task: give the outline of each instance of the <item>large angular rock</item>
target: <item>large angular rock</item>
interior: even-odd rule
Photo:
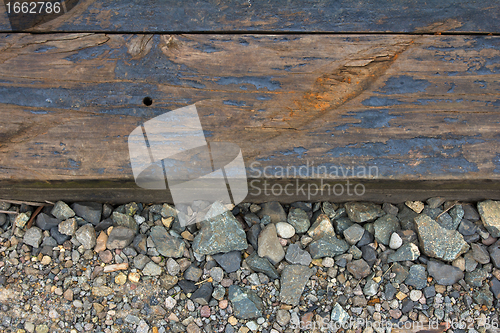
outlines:
[[[310,221],[307,213],[301,209],[299,208],[290,208],[289,214],[288,215],[287,222],[292,225],[295,229],[296,233],[303,233],[307,232],[310,226]]]
[[[500,201],[487,200],[482,202],[478,203],[477,207],[482,221],[484,225],[490,234],[494,237],[500,237]]]
[[[262,316],[262,312],[264,309],[264,305],[261,299],[257,295],[254,291],[234,285],[230,285],[228,292],[228,297],[229,301],[231,301],[235,317],[242,319],[250,319],[260,317]]]
[[[427,264],[427,270],[430,276],[432,276],[438,284],[447,286],[452,285],[456,283],[464,277],[464,273],[458,268],[454,266],[445,264],[441,262],[430,260]]]
[[[54,227],[57,227],[61,220],[57,219],[58,218],[53,218],[48,215],[44,213],[41,213],[37,216],[35,225],[41,229],[44,230],[49,230]]]
[[[274,265],[278,263],[285,257],[285,253],[278,239],[275,224],[271,223],[264,228],[261,232],[258,239],[258,256],[267,258]]]
[[[468,251],[469,246],[458,231],[445,229],[427,215],[421,214],[415,220],[417,232],[422,250],[427,256],[448,261],[453,261],[462,254]]]
[[[112,218],[115,225],[120,226],[126,227],[132,230],[137,234],[139,226],[134,219],[134,218],[129,215],[123,214],[116,211],[112,213]]]
[[[392,234],[400,229],[400,225],[399,221],[397,217],[393,215],[387,214],[382,217],[378,218],[374,223],[374,228],[375,232],[374,235],[376,240],[381,243],[385,245],[389,245],[390,238]]]
[[[308,250],[314,260],[315,259],[326,257],[333,257],[345,253],[349,249],[349,245],[345,240],[339,239],[333,236],[325,235],[325,236],[309,244]]]
[[[96,234],[94,228],[91,224],[86,224],[78,229],[76,232],[74,237],[82,244],[85,249],[92,249],[95,247],[96,243]]]
[[[346,213],[353,222],[361,223],[369,221],[372,221],[379,217],[383,216],[385,213],[379,205],[373,203],[367,202],[349,202],[345,204]]]
[[[114,227],[110,233],[106,242],[106,248],[111,250],[116,249],[122,249],[128,246],[133,240],[135,236],[134,230],[122,226]]]
[[[298,243],[294,243],[294,244],[289,245],[286,253],[285,258],[289,263],[294,264],[298,264],[302,265],[307,266],[311,263],[312,259],[310,254],[306,251],[301,249],[300,245]]]
[[[81,217],[85,220],[95,225],[99,223],[101,219],[102,209],[102,204],[95,202],[79,202],[72,204],[72,208],[76,215]]]
[[[169,234],[166,229],[162,226],[155,226],[151,229],[150,234],[151,238],[156,247],[157,251],[163,256],[168,257],[179,258],[183,256],[185,248],[185,244],[182,239],[180,239]]]
[[[221,203],[215,202],[211,207],[207,215],[214,216],[201,222],[201,229],[196,236],[193,242],[193,250],[199,254],[210,255],[220,253],[226,253],[231,251],[242,250],[246,249],[248,246],[246,239],[246,235],[241,225],[236,219],[230,211],[225,210]]]
[[[255,253],[257,252],[253,252],[250,256],[246,258],[246,262],[247,264],[253,271],[263,273],[265,274],[272,279],[276,279],[280,277],[279,276],[278,272],[274,266],[270,263],[268,259],[260,257]]]
[[[420,256],[420,252],[418,248],[415,244],[411,243],[406,243],[401,246],[395,253],[390,254],[387,258],[387,262],[389,263],[401,261],[408,261],[406,260],[412,261],[416,260]]]
[[[295,306],[299,305],[300,297],[307,282],[313,273],[313,270],[305,266],[301,265],[289,265],[284,268],[281,277],[281,281],[280,298],[281,302]]]

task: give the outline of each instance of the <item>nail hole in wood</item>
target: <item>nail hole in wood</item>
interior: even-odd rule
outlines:
[[[152,104],[153,102],[152,98],[149,97],[145,97],[143,100],[143,104],[147,106],[153,105]]]

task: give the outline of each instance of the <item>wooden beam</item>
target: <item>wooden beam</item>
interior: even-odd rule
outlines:
[[[0,6],[0,32],[27,30],[42,32],[118,32],[131,33],[230,32],[330,32],[429,33],[449,31],[454,32],[474,32],[499,33],[499,0],[485,0],[478,2],[449,0],[359,1],[342,0],[338,1],[311,0],[295,1],[210,1],[188,0],[183,1],[171,0],[157,1],[121,0],[73,0],[65,2],[68,11],[59,15],[41,15],[27,14],[23,17],[14,16],[12,4],[10,20],[5,6]],[[16,1],[4,0],[4,3]],[[47,23],[44,18],[50,19]]]
[[[144,197],[144,192],[135,186],[129,161],[127,138],[132,130],[145,121],[170,110],[196,103],[208,142],[232,142],[241,146],[249,178],[279,184],[305,180],[315,184],[326,178],[332,183],[347,179],[372,185],[372,195],[388,184],[400,189],[401,197],[413,194],[413,188],[404,184],[434,183],[434,193],[454,193],[455,198],[479,198],[481,189],[489,191],[489,197],[496,197],[500,176],[499,105],[500,38],[495,36],[279,35],[129,35],[80,33],[76,34],[3,34],[0,38],[0,197],[47,200],[80,194],[86,199],[104,198],[96,189],[112,191],[116,200]],[[148,193],[150,200],[162,201],[168,194]],[[285,166],[306,171],[301,173],[286,173]],[[142,99],[150,96],[154,104],[145,107]],[[248,200],[260,201],[271,197],[256,196]]]

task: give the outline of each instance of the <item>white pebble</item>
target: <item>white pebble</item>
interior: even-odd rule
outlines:
[[[277,222],[276,225],[277,234],[282,238],[288,239],[295,235],[295,230],[293,226],[288,223],[284,222]]]
[[[324,257],[322,261],[322,265],[327,268],[329,268],[334,266],[334,259],[330,257]]]
[[[166,298],[165,303],[165,307],[169,310],[170,310],[175,307],[176,303],[176,300],[172,297],[170,296]]]
[[[256,331],[258,329],[258,325],[254,321],[250,321],[246,323],[246,326],[252,331]]]
[[[422,291],[418,290],[412,290],[410,293],[410,299],[413,301],[418,301],[422,296]]]
[[[393,233],[391,236],[389,244],[389,247],[392,249],[397,249],[402,246],[403,242],[401,238],[398,233]]]

